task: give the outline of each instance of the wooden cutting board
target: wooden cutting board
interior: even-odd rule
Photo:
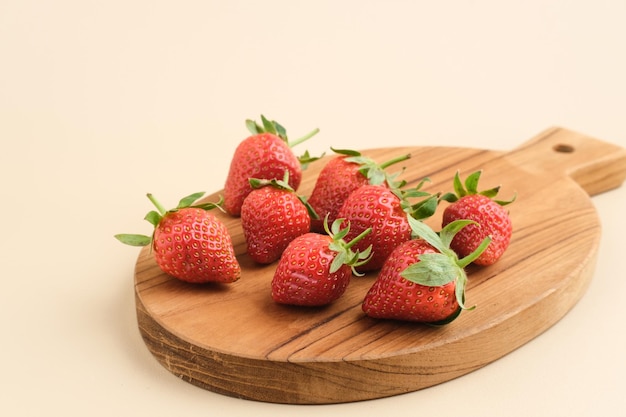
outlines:
[[[600,222],[589,196],[621,186],[626,176],[626,153],[625,149],[564,129],[552,127],[510,152],[448,147],[409,147],[366,150],[362,152],[380,162],[410,151],[403,177],[411,184],[429,176],[429,191],[451,191],[452,178],[458,169],[463,176],[482,168],[481,189],[503,184],[499,196],[505,200],[517,192],[517,201],[509,206],[514,228],[513,238],[506,254],[497,264],[486,268],[470,267],[466,304],[478,306],[445,327],[435,328],[418,324],[370,319],[361,310],[362,300],[376,276],[354,277],[342,299],[325,308],[298,308],[275,304],[270,295],[270,285],[275,265],[257,266],[247,256],[239,219],[221,215],[231,233],[242,269],[242,279],[229,285],[187,285],[160,272],[147,247],[141,250],[135,269],[136,308],[140,333],[150,351],[164,367],[183,380],[209,390],[237,397],[277,403],[310,404],[349,402],[384,397],[418,390],[464,375],[502,357],[542,333],[566,314],[583,295],[593,275],[601,232]],[[317,161],[305,173],[299,193],[308,196],[325,161]],[[438,231],[442,208],[428,223]],[[218,192],[209,197],[214,202]]]

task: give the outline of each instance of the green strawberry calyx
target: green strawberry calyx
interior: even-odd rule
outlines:
[[[326,232],[332,239],[329,245],[329,249],[337,253],[332,262],[329,269],[330,273],[336,272],[344,265],[349,265],[354,276],[360,276],[364,275],[356,271],[357,267],[363,265],[369,261],[372,255],[371,250],[371,245],[365,250],[361,252],[352,250],[353,246],[371,232],[372,228],[367,229],[351,240],[347,243],[344,239],[350,230],[350,226],[349,221],[346,227],[342,228],[341,227],[345,219],[336,219],[329,228],[327,215],[324,220],[324,228]]]
[[[368,179],[369,183],[373,185],[379,185],[386,182],[391,188],[399,188],[405,185],[405,181],[396,181],[396,178],[403,172],[401,171],[393,174],[389,174],[385,171],[388,167],[406,160],[410,158],[411,154],[406,154],[400,155],[385,162],[379,164],[370,158],[363,155],[358,151],[347,149],[335,149],[331,147],[331,150],[337,154],[346,156],[345,161],[360,165],[359,172]]]
[[[453,184],[454,192],[445,193],[440,199],[452,203],[467,195],[482,195],[492,199],[499,205],[504,206],[513,203],[516,198],[516,194],[509,200],[497,200],[495,199],[501,187],[500,185],[486,190],[478,191],[478,185],[482,170],[478,170],[468,175],[464,183],[461,179],[459,170],[457,171],[453,180]]]
[[[269,120],[263,115],[261,115],[261,124],[251,119],[247,119],[245,122],[247,128],[253,135],[267,133],[273,134],[281,139],[291,148],[306,141],[316,135],[320,130],[316,128],[310,132],[299,138],[292,141],[289,140],[286,129],[279,123],[274,120]],[[303,170],[306,169],[310,163],[322,158],[324,154],[317,157],[311,156],[309,152],[305,151],[305,153],[298,158]]]
[[[407,280],[426,286],[442,286],[455,281],[455,295],[460,308],[470,310],[476,307],[465,307],[465,290],[467,282],[467,275],[464,268],[478,258],[491,243],[491,237],[486,237],[475,250],[464,258],[459,259],[457,254],[450,248],[450,244],[455,235],[468,224],[478,224],[471,220],[456,220],[447,225],[438,233],[433,230],[423,222],[408,216],[408,220],[412,230],[414,237],[423,239],[436,249],[439,253],[427,253],[419,255],[419,261],[407,267],[401,274]]]
[[[181,209],[188,208],[199,208],[205,210],[210,210],[216,208],[223,210],[221,206],[223,200],[221,196],[218,202],[206,202],[195,204],[205,193],[199,192],[187,196],[181,199],[175,208],[168,210],[150,193],[147,194],[148,199],[150,200],[157,210],[153,210],[147,213],[144,219],[154,226],[155,230],[160,222],[168,213],[175,212]],[[154,233],[150,236],[141,234],[117,234],[113,236],[123,243],[132,246],[146,246],[152,244]]]
[[[250,184],[253,189],[258,189],[266,186],[270,186],[283,191],[291,193],[295,193],[295,191],[289,184],[289,171],[286,170],[284,174],[283,179],[266,179],[250,178],[249,181]],[[296,195],[305,207],[311,219],[318,220],[319,216],[312,206],[308,202],[306,197],[302,195]]]
[[[427,177],[419,182],[415,187],[407,190],[403,190],[396,188],[391,191],[400,199],[402,209],[412,218],[418,220],[424,220],[434,215],[440,202],[439,198],[441,194],[440,192],[433,194],[422,190],[423,185],[431,180]],[[420,198],[419,202],[412,202],[412,198]]]

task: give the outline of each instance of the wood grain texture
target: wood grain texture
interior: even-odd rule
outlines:
[[[445,327],[434,328],[416,324],[366,318],[360,307],[364,296],[375,278],[375,273],[353,279],[343,297],[325,308],[299,308],[275,304],[270,297],[270,285],[275,265],[258,266],[247,257],[239,219],[220,215],[231,233],[243,272],[240,281],[226,285],[189,285],[161,273],[146,247],[140,252],[135,271],[136,310],[140,332],[149,350],[163,366],[183,380],[212,391],[242,398],[278,403],[309,404],[349,402],[391,396],[424,388],[467,374],[509,353],[548,329],[568,312],[583,295],[593,275],[602,227],[589,196],[620,186],[626,176],[626,151],[619,147],[565,129],[550,128],[508,153],[468,148],[425,147],[373,149],[362,152],[380,162],[409,151],[412,155],[403,177],[413,184],[430,176],[429,191],[450,191],[452,178],[458,169],[463,175],[483,168],[482,189],[501,184],[501,198],[519,195],[510,208],[514,230],[509,250],[497,264],[486,268],[470,267],[466,303],[478,306]],[[306,171],[299,193],[309,195],[324,161],[317,161]],[[429,222],[437,231],[442,209]]]

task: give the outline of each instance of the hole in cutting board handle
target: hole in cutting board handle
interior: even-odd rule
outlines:
[[[572,153],[576,150],[575,149],[573,146],[566,144],[556,144],[555,146],[554,144],[553,150],[560,153]]]

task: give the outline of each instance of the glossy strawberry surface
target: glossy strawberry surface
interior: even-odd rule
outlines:
[[[230,235],[224,224],[211,213],[199,208],[185,208],[169,212],[165,214],[154,231],[153,244],[154,255],[157,263],[164,272],[184,281],[195,283],[212,282],[233,282],[239,279],[241,274],[241,269],[236,259]]]
[[[352,274],[351,268],[343,264],[336,272],[330,273],[331,264],[337,253],[328,248],[333,239],[327,235],[312,233],[306,233],[293,240],[288,246],[281,257],[276,269],[271,285],[271,295],[276,303],[306,306],[321,306],[337,300],[345,291],[350,281]]]
[[[346,200],[338,213],[338,217],[350,223],[350,230],[345,239],[350,240],[368,228],[372,228],[372,232],[357,243],[354,248],[362,251],[372,245],[372,256],[368,262],[356,269],[361,272],[380,269],[388,256],[398,245],[410,239],[411,231],[407,218],[407,213],[403,211],[400,199],[387,187],[379,185],[364,185],[353,191]]]
[[[308,200],[309,203],[318,214],[319,219],[312,221],[311,229],[316,232],[323,232],[323,219],[328,215],[328,222],[331,223],[335,220],[341,207],[351,192],[363,185],[369,184],[368,178],[360,172],[360,164],[348,161],[346,156],[337,156],[328,161],[318,176],[313,190]]]
[[[224,209],[233,216],[239,216],[241,212],[241,207],[245,198],[252,190],[249,182],[249,178],[270,179],[278,179],[283,178],[285,171],[289,171],[289,184],[295,191],[299,187],[302,177],[302,170],[300,162],[284,139],[270,133],[263,133],[247,137],[238,145],[232,158],[224,188]]]
[[[507,209],[490,198],[479,194],[471,194],[462,197],[455,202],[446,207],[443,213],[442,227],[455,220],[464,219],[472,220],[478,223],[469,225],[456,234],[449,246],[461,257],[466,256],[478,247],[484,238],[491,236],[492,240],[489,246],[473,263],[484,266],[494,264],[504,253],[509,245],[512,233],[512,223]]]
[[[436,249],[422,239],[415,239],[404,242],[393,251],[384,264],[376,280],[365,296],[362,308],[367,315],[374,318],[433,323],[440,322],[454,315],[460,310],[455,295],[455,283],[451,282],[441,286],[428,286],[419,284],[404,278],[401,274],[407,267],[420,261],[419,255],[429,253],[437,253]]]
[[[275,188],[270,185],[254,190],[244,200],[241,210],[241,221],[247,245],[247,252],[253,260],[263,264],[267,264],[278,260],[289,243],[296,237],[309,232],[311,221],[307,208],[294,192]]]

